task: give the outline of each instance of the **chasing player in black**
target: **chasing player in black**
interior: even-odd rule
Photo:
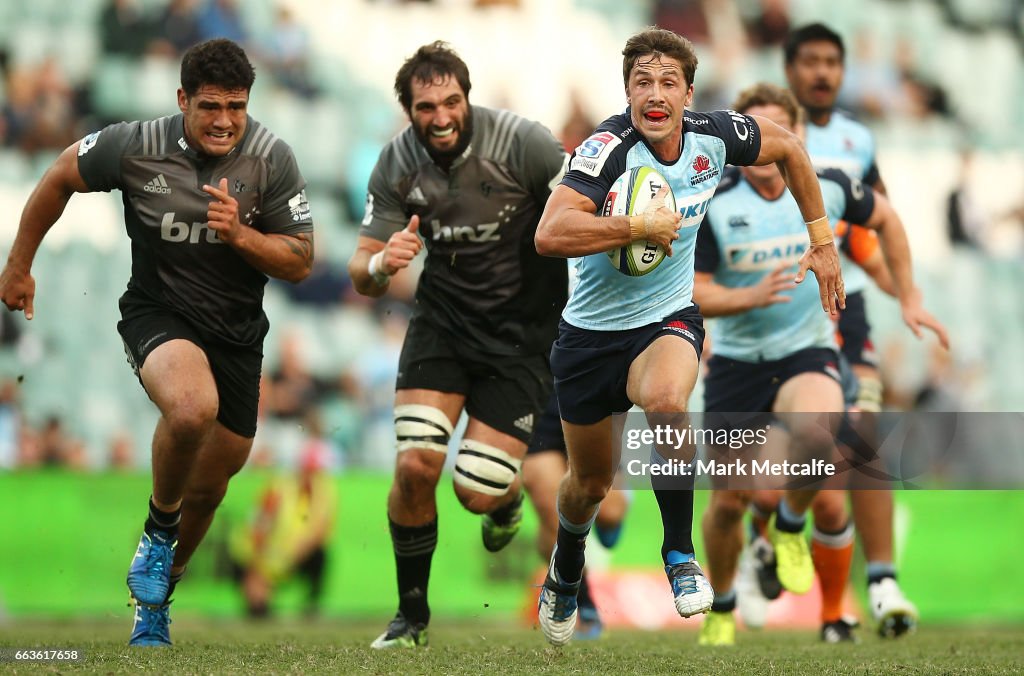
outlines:
[[[398,612],[384,633],[371,644],[376,648],[426,646],[430,613],[427,596],[430,566],[438,531],[435,493],[454,427],[463,409],[470,419],[455,463],[454,486],[460,502],[471,512],[483,514],[483,541],[489,551],[501,550],[518,530],[522,507],[518,473],[536,421],[552,389],[547,356],[568,291],[566,262],[540,257],[532,245],[536,227],[552,186],[562,174],[566,155],[546,128],[509,112],[469,105],[470,80],[467,65],[442,41],[421,46],[396,74],[395,91],[412,124],[385,147],[372,174],[358,247],[349,263],[349,272],[358,292],[375,297],[386,292],[392,275],[407,267],[425,245],[428,253],[416,293],[416,307],[400,358],[395,411],[397,450],[395,477],[388,499],[388,517],[395,555],[399,598]]]
[[[132,242],[132,274],[120,303],[122,319],[118,324],[130,365],[161,414],[153,438],[153,490],[144,531],[126,581],[137,606],[130,645],[149,646],[169,645],[169,599],[226,491],[229,479],[244,465],[255,436],[263,340],[270,325],[261,305],[267,276],[298,282],[307,276],[313,262],[313,228],[300,174],[290,148],[246,113],[254,72],[243,50],[230,40],[216,39],[197,45],[184,54],[178,93],[179,114],[149,121],[114,124],[88,136],[66,149],[42,178],[24,208],[16,239],[0,279],[0,297],[9,310],[23,310],[29,320],[34,314],[35,283],[29,270],[40,243],[75,192],[122,190],[127,232]]]

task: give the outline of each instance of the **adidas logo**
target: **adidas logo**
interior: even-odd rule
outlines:
[[[143,186],[143,190],[147,192],[161,194],[171,194],[172,190],[168,186],[163,174],[159,174]]]
[[[408,194],[405,199],[407,203],[424,206],[428,205],[426,198],[419,186],[415,186]]]
[[[514,426],[529,434],[533,432],[534,417],[532,413],[525,416],[521,417],[514,421]]]

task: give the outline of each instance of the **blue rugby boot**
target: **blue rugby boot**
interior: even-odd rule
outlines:
[[[178,540],[176,535],[172,536],[155,531],[152,533],[144,532],[141,538],[127,576],[127,584],[133,598],[141,604],[152,606],[162,606],[167,599],[171,569]]]
[[[714,600],[714,591],[699,565],[692,555],[686,555],[689,559],[679,563],[664,566],[673,592],[675,606],[679,615],[685,618],[709,611]]]
[[[172,645],[169,630],[170,619],[169,614],[170,601],[157,607],[136,602],[134,621],[131,637],[129,641],[129,646],[151,647],[168,647]]]

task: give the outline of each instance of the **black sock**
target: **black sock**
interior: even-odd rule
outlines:
[[[867,580],[868,585],[874,584],[888,578],[896,579],[896,570],[894,564],[888,562],[868,561],[866,566]]]
[[[180,573],[174,573],[170,574],[168,591],[164,602],[165,604],[171,600],[171,597],[175,590],[177,585],[181,580],[186,571],[182,570]]]
[[[559,524],[556,538],[555,561],[555,569],[560,581],[569,584],[575,584],[581,580],[585,563],[585,550],[586,540],[593,523],[593,516],[586,524],[575,524],[567,521],[559,511]]]
[[[663,561],[667,561],[668,553],[674,551],[691,555],[695,552],[692,540],[692,524],[693,520],[694,476],[664,475],[651,475],[651,482],[662,518],[664,536],[662,550]],[[664,465],[665,461],[657,452],[652,451],[651,462]]]
[[[399,597],[399,610],[407,621],[413,624],[427,624],[430,619],[430,613],[427,595],[431,563],[437,540],[437,517],[429,523],[421,526],[402,526],[389,520],[390,531],[394,549]]]
[[[521,489],[516,498],[490,513],[491,518],[498,526],[505,526],[509,525],[513,517],[521,506],[523,502],[523,494]]]
[[[590,592],[587,574],[584,572],[580,581],[580,586],[577,593],[577,602],[580,607],[585,607],[596,608],[596,605],[592,597]]]
[[[778,531],[790,533],[802,533],[806,523],[806,514],[795,514],[790,508],[784,497],[780,501],[775,513],[775,524]]]
[[[175,510],[170,512],[163,511],[156,507],[151,497],[149,501],[149,513],[144,528],[147,533],[152,533],[157,530],[163,535],[176,538],[181,518],[181,507]]]
[[[716,593],[713,603],[711,607],[711,612],[730,613],[736,608],[736,593],[734,588],[725,594],[720,594]]]

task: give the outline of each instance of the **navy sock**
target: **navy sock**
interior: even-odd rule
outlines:
[[[732,612],[736,606],[736,593],[735,589],[732,589],[726,593],[720,594],[716,593],[713,603],[711,607],[711,612]]]
[[[785,499],[781,499],[776,512],[776,527],[780,532],[797,533],[802,533],[806,522],[806,518],[804,514],[794,514],[788,505]]]
[[[661,515],[663,530],[662,558],[667,564],[669,552],[674,551],[691,555],[695,552],[692,540],[693,505],[694,495],[693,488],[694,476],[652,475],[651,482]],[[656,451],[652,451],[651,463],[664,464],[664,460]]]
[[[869,561],[866,568],[868,585],[874,584],[886,578],[896,579],[896,570],[894,564],[887,562]]]
[[[422,526],[403,526],[389,520],[390,532],[394,550],[399,597],[399,610],[407,621],[413,624],[427,624],[431,618],[428,602],[428,587],[432,557],[436,548],[438,527],[436,519]]]
[[[581,580],[585,563],[585,550],[586,540],[594,520],[594,515],[585,524],[576,524],[569,521],[559,512],[559,523],[556,540],[556,546],[554,560],[556,572],[560,582],[575,584]]]

